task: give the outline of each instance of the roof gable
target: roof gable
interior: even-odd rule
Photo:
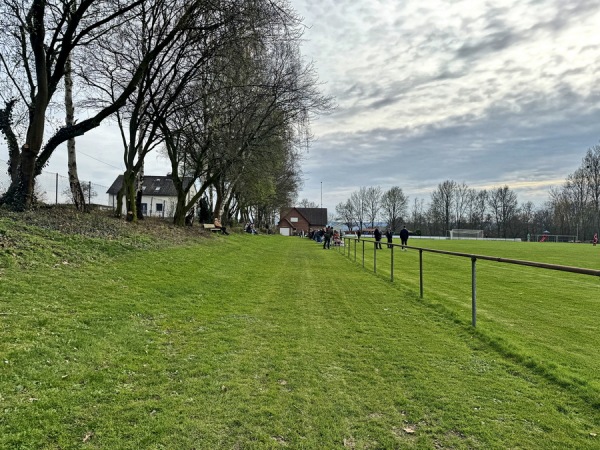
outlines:
[[[177,196],[177,192],[171,176],[162,176],[148,175],[143,177],[142,190],[142,194],[148,196],[168,196],[175,197]],[[113,195],[117,195],[123,183],[124,175],[119,175],[107,191],[108,194]],[[184,177],[184,186],[189,186],[193,181],[192,177]]]
[[[310,226],[325,226],[327,223],[327,208],[299,208],[293,207],[281,211],[280,217],[283,219],[289,217],[295,211],[300,215],[307,221]]]

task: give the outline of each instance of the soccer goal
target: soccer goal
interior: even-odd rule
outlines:
[[[484,239],[484,234],[483,230],[465,229],[453,229],[449,231],[450,235],[450,239]]]

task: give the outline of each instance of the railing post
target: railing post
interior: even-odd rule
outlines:
[[[355,238],[354,243],[355,241],[354,250],[354,262],[356,262],[356,253],[357,241]]]
[[[362,266],[364,270],[365,264],[365,243],[363,239],[362,242]]]
[[[55,182],[55,204],[58,204],[58,191],[59,181],[59,177],[58,173],[56,173]]]
[[[423,260],[422,262],[423,250],[421,249],[419,249],[419,262],[420,282],[420,298],[423,298]]]
[[[377,248],[377,244],[374,244],[374,273],[376,273],[376,257],[377,251],[376,253]]]
[[[389,248],[391,248],[391,282],[395,281],[394,280],[394,247],[393,245]]]
[[[476,259],[477,258],[473,257],[471,258],[472,264],[472,326],[476,328]]]

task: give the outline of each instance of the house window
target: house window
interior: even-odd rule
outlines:
[[[298,222],[298,217],[291,217],[290,221],[293,223]]]
[[[156,212],[162,212],[163,210],[163,204],[161,203],[156,203]]]
[[[146,216],[147,214],[147,209],[148,211],[147,204],[148,203],[142,203],[141,206],[141,210],[143,215]]]
[[[160,186],[156,186],[158,187],[155,187],[155,191],[159,191],[160,190]]]

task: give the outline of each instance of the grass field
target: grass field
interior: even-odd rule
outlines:
[[[470,326],[470,262],[437,255],[426,255],[425,299],[419,299],[417,252],[396,252],[394,284],[386,279],[385,249],[379,252],[377,274],[335,251],[325,251],[308,240],[270,236],[236,235],[207,239],[170,248],[156,248],[140,237],[136,242],[79,237],[0,221],[4,252],[0,253],[0,448],[195,449],[332,448],[351,449],[436,448],[599,448],[600,420],[597,350],[599,284],[596,278],[480,263],[479,268],[479,309],[477,330]],[[567,247],[546,247],[535,254],[521,243],[473,248],[474,252],[566,263]],[[598,256],[591,252],[581,257],[587,267],[598,267]],[[577,247],[572,257],[589,250]]]
[[[480,260],[477,264],[477,329],[506,355],[515,358],[560,383],[577,386],[590,402],[600,404],[600,361],[595,350],[600,347],[600,277]],[[410,242],[411,246],[587,268],[600,270],[600,248],[581,244],[454,240],[414,240]],[[471,260],[467,258],[423,252],[424,296],[426,301],[450,312],[455,319],[462,323],[471,322]],[[412,292],[419,293],[419,253],[416,249],[402,252],[394,248],[394,281]],[[391,254],[384,243],[384,249],[377,252],[377,275],[390,280]],[[351,245],[344,252],[353,262],[356,248],[356,262],[362,265],[362,244],[349,241]],[[367,241],[365,248],[365,269],[373,270],[373,244]]]

